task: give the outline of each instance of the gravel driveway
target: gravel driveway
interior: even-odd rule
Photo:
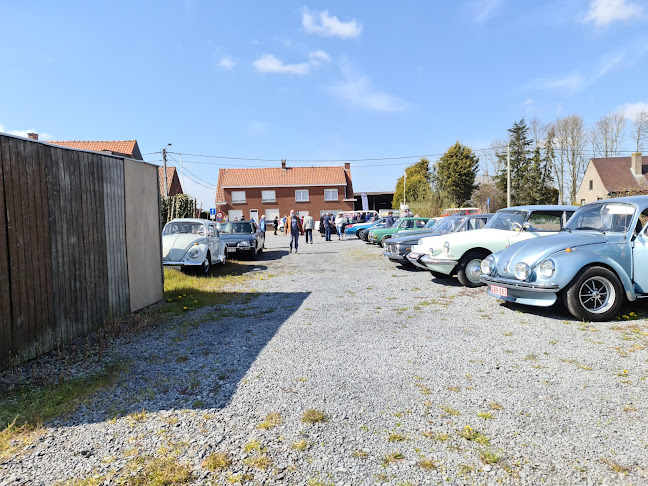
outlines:
[[[67,419],[47,425],[47,432],[19,456],[0,465],[0,484],[50,484],[59,480],[93,478],[98,483],[115,481],[118,474],[135,474],[146,459],[133,466],[133,458],[172,457],[179,463],[191,465],[194,484],[392,484],[648,484],[648,352],[648,325],[644,319],[631,319],[643,309],[638,303],[622,309],[629,319],[595,325],[576,322],[559,306],[543,310],[501,304],[480,289],[465,289],[454,279],[434,280],[428,272],[406,270],[385,260],[379,248],[357,240],[324,242],[318,234],[313,245],[301,243],[299,255],[287,253],[288,237],[269,235],[261,262],[245,262],[255,268],[241,289],[249,298],[217,309],[201,309],[146,331],[118,346],[119,359],[127,365],[118,383]],[[222,470],[209,471],[202,462],[218,451],[230,455]],[[310,412],[311,423],[302,419],[307,409],[323,413]]]

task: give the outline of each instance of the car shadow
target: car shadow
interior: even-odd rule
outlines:
[[[282,258],[288,255],[290,251],[284,250],[272,250],[264,249],[258,256],[258,261],[271,260],[277,260]]]
[[[219,305],[199,309],[156,324],[121,341],[116,347],[116,360],[122,369],[114,385],[98,392],[91,401],[63,420],[56,420],[54,424],[74,424],[99,422],[145,411],[202,410],[206,411],[224,408],[228,405],[251,367],[278,331],[309,296],[310,292],[243,293],[221,292],[218,296]]]
[[[236,260],[228,259],[224,265],[214,265],[211,269],[209,275],[203,275],[202,278],[212,278],[221,276],[244,275],[248,273],[263,270],[267,270],[268,267],[264,265],[258,265],[255,260],[246,259]]]

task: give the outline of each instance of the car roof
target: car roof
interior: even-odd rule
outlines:
[[[564,205],[525,205],[521,206],[515,206],[501,209],[497,212],[509,210],[517,210],[536,211],[544,210],[565,211],[569,211],[578,209],[578,206]]]
[[[600,200],[596,201],[586,204],[587,205],[610,202],[622,202],[636,204],[641,205],[648,204],[648,195],[639,195],[637,196],[629,196],[613,198]]]
[[[207,223],[214,223],[213,221],[205,220],[207,219],[193,218],[177,218],[172,220],[167,223],[178,222],[190,222],[206,224]]]

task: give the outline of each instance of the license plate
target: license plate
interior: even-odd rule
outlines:
[[[236,247],[227,247],[227,252],[236,252]]]
[[[409,257],[413,259],[418,259],[420,255],[420,254],[412,252],[410,254],[409,252]]]
[[[508,295],[507,288],[505,287],[498,286],[494,285],[490,285],[490,290],[491,294],[498,295],[505,297]]]

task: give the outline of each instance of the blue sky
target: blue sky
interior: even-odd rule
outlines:
[[[0,41],[0,131],[22,134],[31,129],[53,140],[104,140],[137,139],[143,154],[158,152],[169,142],[172,152],[273,160],[269,162],[214,159],[183,155],[183,163],[203,185],[185,178],[185,189],[207,207],[212,206],[219,167],[276,166],[283,157],[292,165],[342,165],[338,162],[289,162],[295,160],[348,160],[442,153],[457,140],[476,149],[487,147],[493,139],[506,138],[506,130],[518,119],[536,116],[547,122],[577,112],[592,126],[601,116],[620,109],[629,115],[648,104],[648,6],[644,0],[586,0],[521,2],[512,0],[408,1],[217,2],[213,1],[0,1],[1,22]],[[356,191],[392,190],[408,159],[351,163]],[[158,161],[159,154],[151,154],[144,159]]]

